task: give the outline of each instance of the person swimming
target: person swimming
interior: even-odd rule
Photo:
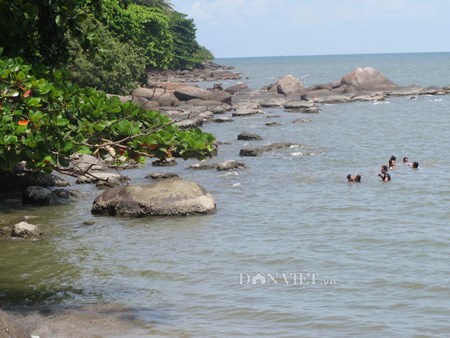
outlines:
[[[403,164],[407,165],[408,166],[412,166],[412,163],[410,162],[408,157],[403,157]]]
[[[414,161],[412,165],[413,170],[414,169],[418,169],[419,167],[419,163],[416,161]]]
[[[361,175],[357,174],[358,175],[353,176],[350,174],[348,174],[347,177],[348,182],[361,182]]]
[[[381,173],[377,175],[382,179],[383,182],[387,182],[391,180],[390,174],[388,172],[388,167],[384,165],[382,166],[381,167]]]
[[[396,158],[393,154],[390,158],[388,164],[389,162],[389,169],[392,170],[397,169],[396,160]]]

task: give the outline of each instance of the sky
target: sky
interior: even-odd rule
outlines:
[[[374,53],[442,52],[450,50],[450,0],[171,0],[174,9],[185,14],[194,21],[197,28],[197,39],[200,44],[210,50],[216,58],[266,56],[355,54]]]

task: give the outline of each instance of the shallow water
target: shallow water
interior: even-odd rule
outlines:
[[[235,119],[231,124],[205,124],[204,129],[215,134],[219,140],[230,144],[221,146],[215,162],[231,159],[243,161],[249,166],[248,170],[225,173],[216,171],[193,171],[185,168],[196,161],[179,162],[178,166],[167,170],[201,183],[217,199],[217,214],[194,217],[133,219],[90,216],[91,203],[99,192],[91,186],[75,186],[84,193],[81,203],[49,208],[11,208],[2,210],[2,224],[13,224],[26,216],[33,217],[29,221],[42,227],[47,236],[39,241],[0,240],[0,300],[3,305],[21,304],[21,309],[40,305],[54,310],[76,305],[92,308],[93,304],[111,304],[132,313],[129,318],[113,314],[119,336],[158,336],[215,337],[243,336],[312,337],[317,335],[347,337],[446,336],[450,330],[449,278],[450,237],[448,233],[450,190],[448,170],[450,163],[448,156],[449,96],[421,96],[416,99],[390,98],[383,102],[367,102],[322,106],[320,114],[287,113],[279,109],[266,109],[263,115]],[[239,158],[239,149],[245,146],[265,144],[286,141],[304,145],[254,158]],[[400,161],[403,155],[420,162],[420,170],[414,170],[399,163],[399,169],[391,173],[392,181],[384,184],[377,176],[381,167],[393,154]],[[148,165],[142,169],[125,172],[137,183],[144,182],[147,173],[159,170]],[[236,137],[243,130],[264,136],[264,142],[237,142]],[[34,315],[24,318],[36,332],[46,332]],[[83,317],[68,315],[54,320],[83,324]],[[346,183],[348,173],[363,175],[361,184]],[[253,284],[247,279],[260,272],[268,284]],[[291,122],[298,118],[310,119],[309,123],[297,126]],[[93,323],[92,331],[83,332],[80,336],[99,334]],[[265,126],[270,121],[277,121],[281,126]],[[104,336],[114,336],[104,327]],[[277,113],[280,118],[266,118]],[[81,224],[93,220],[93,225]]]

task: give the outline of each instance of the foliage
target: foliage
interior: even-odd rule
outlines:
[[[80,84],[93,86],[117,93],[132,89],[141,78],[144,67],[161,69],[170,68],[193,68],[212,55],[197,44],[195,23],[185,15],[174,10],[170,0],[0,0],[0,48],[4,49],[3,55],[11,57],[21,56],[30,63],[40,63],[57,68],[68,66],[74,73],[74,79]],[[130,56],[127,61],[127,50]],[[112,81],[116,84],[111,88]]]
[[[171,1],[163,0],[130,0],[135,4],[143,6],[159,8],[160,9],[167,13],[168,13],[174,10],[172,6]]]
[[[199,47],[201,48],[197,50],[194,55],[193,58],[196,63],[201,63],[205,61],[213,61],[214,57],[214,56],[211,51],[202,46]]]
[[[112,31],[119,41],[123,43],[127,42],[131,42],[136,46],[141,48],[144,52],[144,59],[147,65],[156,68],[167,68],[172,59],[173,41],[169,28],[168,17],[158,9],[131,4],[125,8],[120,7],[115,0],[103,0],[103,14],[102,19],[107,28]]]
[[[41,0],[37,1],[17,0],[12,1],[0,0],[0,32],[0,45],[4,50],[4,55],[11,56],[21,56],[30,62],[38,62],[54,66],[63,64],[67,61],[68,55],[67,32],[71,31],[75,34],[82,25],[87,13],[99,13],[101,8],[101,0]]]
[[[123,156],[137,160],[144,156],[164,158],[179,155],[185,158],[194,156],[200,158],[210,155],[214,149],[214,137],[197,129],[190,131],[180,131],[167,117],[155,112],[145,111],[130,102],[123,103],[116,97],[109,97],[104,93],[88,87],[81,88],[66,81],[65,75],[60,71],[51,71],[26,64],[19,58],[13,59],[0,59],[0,170],[11,170],[16,163],[24,161],[28,169],[48,171],[68,166],[70,156],[75,153],[87,153],[102,156],[110,155],[116,158]],[[43,73],[47,79],[42,78]]]
[[[82,86],[92,86],[111,94],[127,94],[144,82],[146,78],[144,60],[141,56],[143,53],[139,48],[127,43],[121,43],[115,39],[109,31],[96,20],[89,18],[85,23],[85,28],[83,33],[84,39],[76,39],[72,37],[69,40],[69,47],[70,58],[67,68],[71,72],[72,81]]]
[[[191,68],[194,64],[193,56],[200,47],[195,39],[196,29],[192,19],[187,19],[185,14],[175,12],[170,15],[170,28],[174,42],[174,57],[170,65],[172,69],[185,68]]]

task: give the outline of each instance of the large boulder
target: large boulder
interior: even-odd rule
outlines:
[[[303,83],[298,79],[291,75],[286,75],[278,81],[276,83],[276,90],[278,94],[281,94],[285,96],[292,96],[296,95],[299,96],[303,93],[305,88],[304,87]]]
[[[158,87],[152,88],[147,88],[142,87],[135,89],[133,92],[133,96],[138,97],[143,97],[149,100],[153,100],[167,92],[167,90],[163,88],[156,88]]]
[[[231,105],[232,101],[232,97],[231,94],[225,91],[221,90],[217,90],[213,89],[215,90],[209,90],[210,94],[211,94],[210,99],[211,100],[220,102],[225,103]]]
[[[26,332],[18,323],[14,318],[5,312],[0,310],[0,338],[27,338],[31,337]]]
[[[181,88],[174,91],[174,94],[177,99],[181,101],[188,101],[194,99],[209,100],[212,98],[212,94],[209,90],[201,88],[195,87],[183,87],[185,88]]]
[[[341,78],[341,86],[346,86],[348,89],[345,91],[348,92],[353,90],[358,91],[388,91],[397,89],[399,86],[386,77],[386,76],[374,68],[368,67],[363,68],[359,67],[349,73],[345,75]]]
[[[200,185],[194,182],[178,179],[169,179],[167,180],[155,181],[154,183],[129,186],[120,186],[107,190],[95,199],[91,212],[94,214],[99,214],[115,216],[143,217],[146,216],[169,216],[184,215],[205,214],[214,213],[216,206],[214,198]]]

